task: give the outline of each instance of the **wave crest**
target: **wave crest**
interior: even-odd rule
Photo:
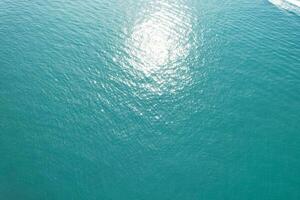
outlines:
[[[300,1],[298,0],[269,0],[269,2],[270,2],[276,6],[281,9],[287,10],[295,13],[299,15],[300,15]]]

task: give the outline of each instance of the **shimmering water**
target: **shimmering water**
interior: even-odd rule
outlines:
[[[1,0],[0,6],[0,199],[11,200],[61,200],[65,199],[82,200],[158,200],[273,199],[300,199],[300,25],[299,7],[289,1],[267,0],[91,0],[82,1],[75,0]]]

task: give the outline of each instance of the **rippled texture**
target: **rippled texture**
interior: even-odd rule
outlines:
[[[50,199],[156,200],[243,199],[300,199],[300,122],[300,18],[296,10],[270,3],[268,0],[122,0],[54,0],[17,1],[1,0],[0,8],[0,198],[29,200]]]

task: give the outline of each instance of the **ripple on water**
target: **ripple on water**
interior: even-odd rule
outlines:
[[[190,83],[192,76],[187,60],[190,50],[195,44],[193,39],[192,24],[192,17],[187,6],[178,2],[174,5],[167,2],[152,2],[152,4],[148,4],[139,11],[143,13],[142,17],[137,19],[131,27],[124,27],[123,31],[126,36],[124,40],[123,48],[120,55],[116,55],[114,59],[125,71],[133,77],[134,84],[139,88],[139,91],[143,91],[149,94],[154,94],[173,93],[182,89]]]

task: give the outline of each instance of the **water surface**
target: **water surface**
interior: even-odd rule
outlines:
[[[92,0],[82,1],[61,0],[51,1],[47,0],[23,1],[4,0],[0,3],[0,197],[4,199],[22,199],[26,200],[53,199],[153,200],[246,199],[300,199],[300,133],[300,18],[298,8],[282,1],[255,0],[251,1],[241,0]]]

